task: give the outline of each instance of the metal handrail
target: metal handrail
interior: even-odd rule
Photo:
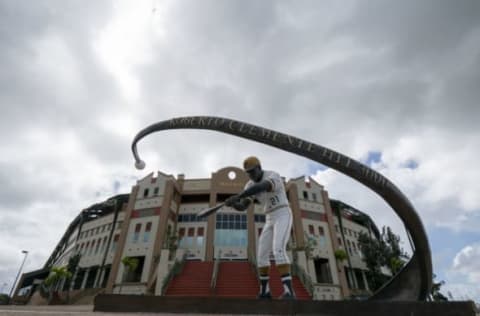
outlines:
[[[221,255],[221,249],[219,249],[217,258],[214,261],[214,267],[212,273],[211,281],[210,286],[212,292],[216,291],[215,290],[216,284],[219,268],[220,261]]]
[[[172,267],[162,281],[161,295],[163,296],[165,293],[167,286],[173,278],[174,276],[179,274],[183,269],[183,267],[185,263],[187,255],[187,253],[184,253],[180,260],[176,259]]]
[[[258,281],[259,278],[257,266],[256,258],[253,251],[251,250],[249,250],[250,255],[249,256],[249,261],[251,265],[251,267],[255,274]]]
[[[293,263],[292,264],[292,274],[296,275],[304,285],[307,290],[311,296],[313,296],[315,289],[314,283],[313,282],[311,278],[301,266],[300,266],[295,262]]]

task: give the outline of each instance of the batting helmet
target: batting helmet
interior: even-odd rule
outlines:
[[[258,158],[254,156],[250,156],[244,160],[243,165],[245,171],[249,171],[258,166],[258,167],[262,167]]]

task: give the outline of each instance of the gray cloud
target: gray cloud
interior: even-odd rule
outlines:
[[[382,160],[375,168],[389,177],[417,204],[428,227],[445,226],[455,229],[468,222],[477,223],[480,203],[475,191],[479,171],[475,168],[480,136],[477,125],[480,78],[479,5],[477,1],[369,2],[264,1],[258,2],[178,1],[128,4],[121,1],[90,3],[51,1],[34,4],[3,0],[0,4],[0,126],[2,153],[0,160],[0,181],[1,239],[10,238],[11,228],[18,224],[23,237],[2,250],[12,259],[24,244],[40,250],[31,254],[31,269],[41,266],[69,222],[80,209],[117,192],[126,192],[145,172],[134,171],[129,146],[135,133],[150,123],[183,115],[212,115],[230,117],[292,134],[362,160],[371,151],[382,152]],[[170,174],[186,173],[187,177],[208,177],[211,172],[226,165],[239,165],[244,155],[257,154],[267,166],[288,177],[296,177],[316,168],[306,159],[242,139],[208,131],[168,131],[145,139],[138,146],[147,163],[147,172],[157,169]],[[359,185],[330,170],[323,170],[316,175],[332,196],[372,212],[381,224],[388,224],[401,230],[401,224],[386,211],[387,205]],[[60,216],[47,234],[41,214],[46,209]],[[0,274],[1,279],[8,279],[17,263],[8,260]],[[28,227],[35,227],[46,239],[31,240]],[[402,167],[409,159],[418,162],[416,170]],[[25,223],[18,214],[28,214],[31,219]],[[452,206],[458,215],[449,222]]]

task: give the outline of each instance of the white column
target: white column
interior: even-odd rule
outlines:
[[[90,269],[91,268],[87,268],[85,272],[81,287],[80,289],[83,289],[81,290],[85,289],[86,284]]]

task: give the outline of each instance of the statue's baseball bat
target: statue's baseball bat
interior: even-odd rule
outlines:
[[[224,206],[225,206],[225,203],[222,203],[214,207],[206,209],[197,214],[197,217],[204,217],[208,216],[213,213],[215,212]]]

